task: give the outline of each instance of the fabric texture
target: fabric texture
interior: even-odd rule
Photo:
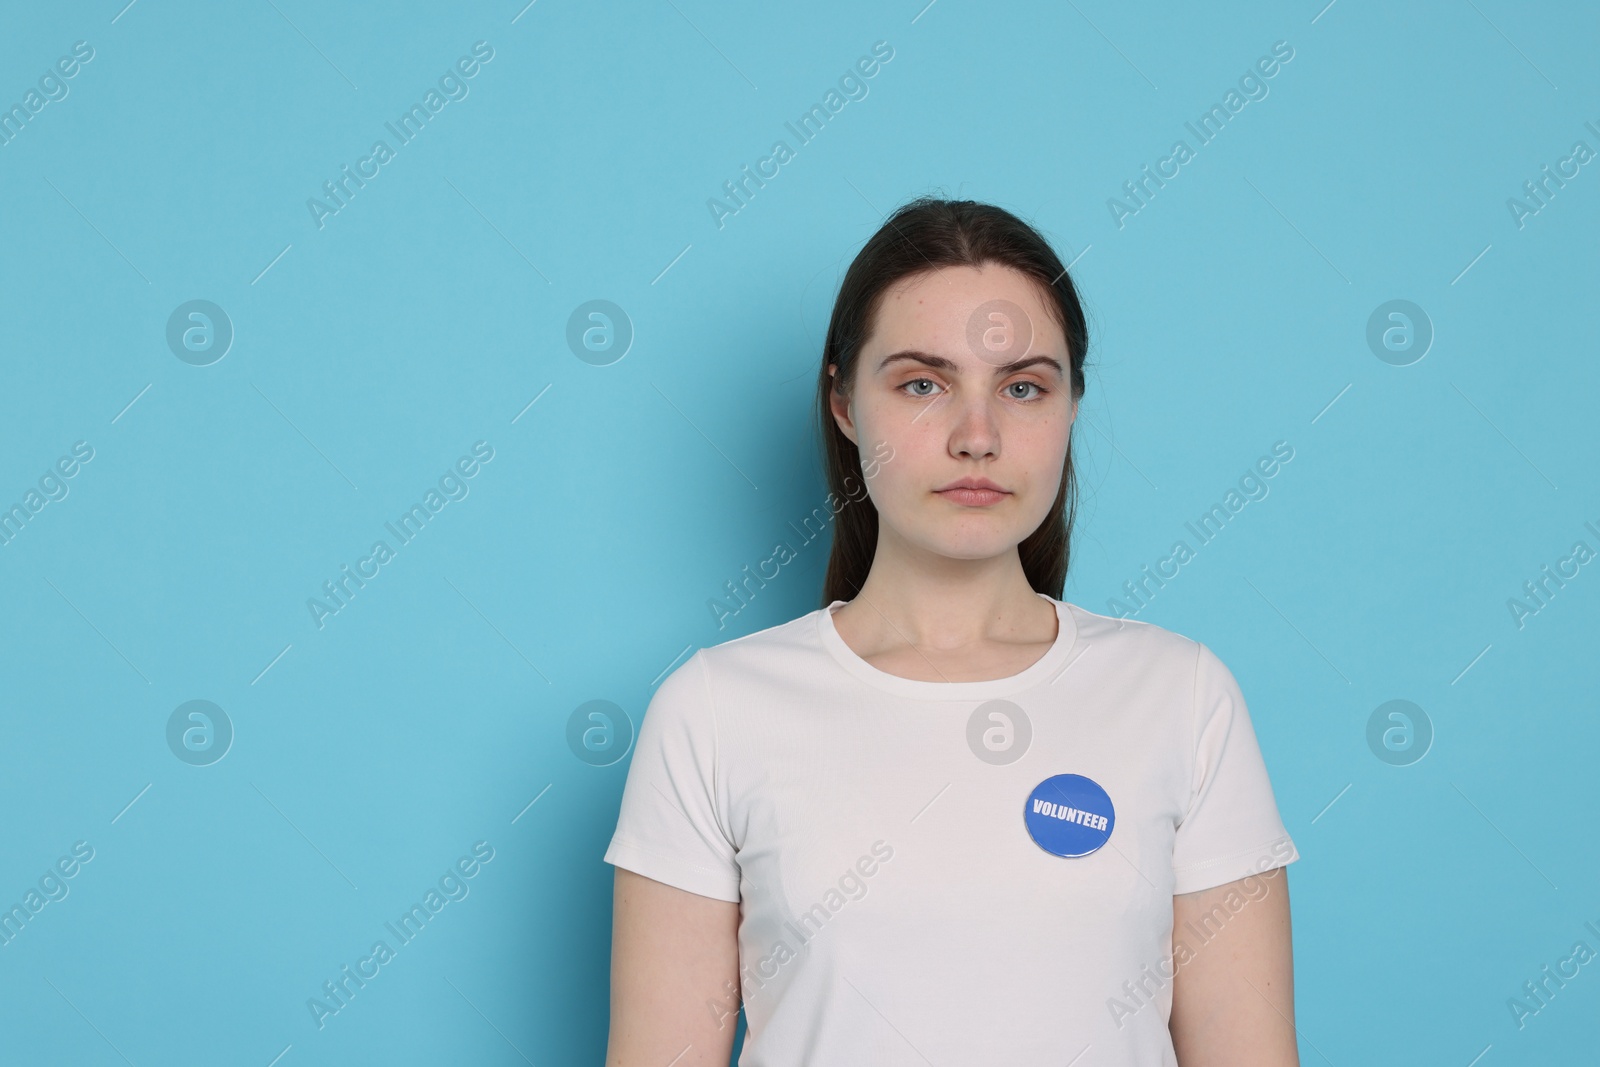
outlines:
[[[1239,908],[1268,890],[1258,874],[1300,858],[1280,816],[1246,703],[1232,673],[1208,647],[1152,624],[1111,618],[1045,595],[1058,612],[1059,634],[1046,655],[1017,675],[991,681],[934,683],[881,672],[851,651],[831,623],[840,601],[781,625],[700,650],[661,682],[642,721],[605,861],[700,895],[740,904],[741,987],[748,1024],[739,1067],[796,1067],[816,1063],[1060,1065],[1091,1047],[1094,1064],[1177,1067],[1168,1029],[1174,956],[1203,952],[1214,931],[1172,931],[1172,897],[1244,879]],[[1069,858],[1048,853],[1028,835],[1023,808],[1035,785],[1061,772],[1087,776],[1107,791],[1116,812],[1109,839],[1090,855]]]

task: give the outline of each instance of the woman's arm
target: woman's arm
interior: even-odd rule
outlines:
[[[1291,927],[1286,868],[1281,867],[1209,889],[1174,896],[1174,952],[1180,940],[1193,952],[1179,967],[1174,982],[1170,1030],[1180,1067],[1299,1067],[1294,1025]],[[1233,892],[1233,912],[1224,901]]]
[[[740,1004],[738,940],[740,904],[691,893],[619,867],[615,869],[610,1021],[606,1067],[728,1067]]]

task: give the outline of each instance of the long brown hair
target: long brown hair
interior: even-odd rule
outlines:
[[[1034,278],[1067,340],[1073,400],[1081,399],[1085,389],[1084,366],[1088,345],[1087,325],[1073,282],[1051,246],[1034,228],[1002,208],[973,201],[920,197],[898,208],[860,250],[845,274],[827,330],[817,388],[818,421],[829,487],[837,499],[850,501],[839,511],[819,606],[854,598],[868,575],[877,544],[878,514],[868,495],[859,490],[862,464],[859,448],[838,428],[828,400],[834,387],[849,398],[861,349],[869,338],[885,291],[905,277],[949,266],[979,267],[992,262]],[[1061,599],[1068,568],[1071,530],[1077,503],[1077,487],[1070,439],[1057,497],[1046,519],[1017,547],[1024,572],[1033,590]],[[827,373],[830,363],[838,366],[836,377]]]

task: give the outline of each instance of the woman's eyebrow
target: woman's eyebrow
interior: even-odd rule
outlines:
[[[878,371],[882,371],[896,361],[912,361],[950,372],[959,371],[958,363],[948,358],[915,350],[904,350],[887,356],[878,364]],[[1032,365],[1044,365],[1053,368],[1058,378],[1064,374],[1060,362],[1052,357],[1040,354],[1026,357],[1009,363],[995,365],[996,375],[1008,374]]]

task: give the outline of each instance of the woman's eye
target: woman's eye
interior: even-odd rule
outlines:
[[[930,378],[917,378],[902,384],[898,389],[907,391],[909,395],[921,398],[928,398],[938,394],[932,390],[943,388]],[[1034,391],[1030,394],[1010,393],[1012,399],[1028,402],[1038,399],[1050,391],[1034,382],[1024,380],[1012,383],[1004,388],[1011,391],[1020,388]]]

